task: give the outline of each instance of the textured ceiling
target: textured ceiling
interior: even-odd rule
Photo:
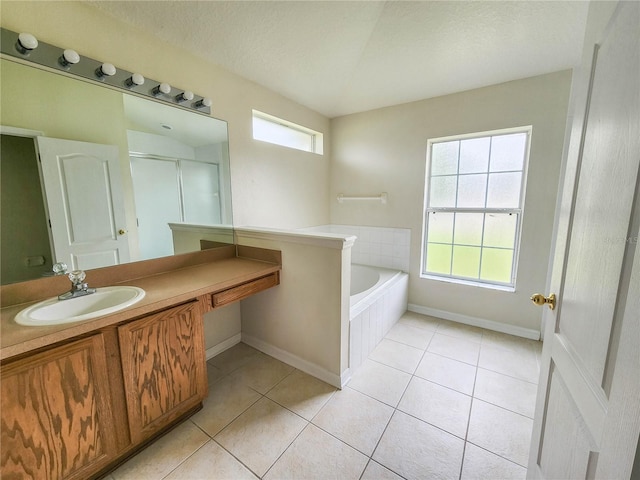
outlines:
[[[581,1],[229,1],[98,1],[88,2],[98,9],[208,60],[330,117],[423,99],[570,68],[579,63],[588,5]]]

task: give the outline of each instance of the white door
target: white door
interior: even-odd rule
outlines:
[[[217,225],[221,223],[221,212],[219,178],[219,169],[217,164],[185,160],[180,160],[180,167],[182,184],[184,215],[184,222],[193,224],[208,225]]]
[[[51,224],[53,247],[57,262],[65,262],[70,269],[89,269],[129,262],[129,248],[126,232],[126,221],[117,146],[97,144],[43,137],[36,137],[41,160],[43,179]]]
[[[140,258],[144,260],[171,255],[174,253],[172,232],[168,224],[182,221],[182,207],[180,201],[180,192],[177,162],[173,160],[166,160],[137,157],[130,158],[135,198],[139,240]]]
[[[628,479],[632,471],[640,430],[640,252],[636,252],[640,217],[639,185],[640,139],[640,2],[621,2],[595,51],[588,96],[580,138],[571,138],[559,224],[551,291],[559,295],[555,311],[545,309],[545,339],[541,364],[541,373],[528,472],[529,478],[564,479],[593,478]]]

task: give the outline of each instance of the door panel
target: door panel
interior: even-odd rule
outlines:
[[[109,433],[114,421],[109,401],[110,393],[103,335],[96,335],[10,363],[2,368],[2,445],[3,449],[0,475],[4,478],[73,479],[86,479],[104,467],[113,459],[116,451],[115,439]]]
[[[126,223],[117,146],[96,144],[42,137],[37,137],[42,164],[43,178],[51,223],[53,244],[57,262],[66,262],[71,269],[87,269],[114,265],[130,261],[127,235],[119,233],[125,231]]]
[[[203,323],[200,303],[196,301],[142,318],[118,327],[127,402],[127,406],[132,439],[136,442],[142,441],[160,430],[203,400],[207,393],[206,369],[205,364]]]
[[[605,465],[615,465],[615,476],[608,473],[602,478],[623,478],[629,475],[633,463],[640,426],[640,362],[637,344],[640,333],[638,314],[628,315],[628,310],[640,293],[628,279],[640,268],[640,261],[635,253],[638,231],[638,180],[640,160],[640,39],[637,28],[640,23],[640,3],[620,2],[594,54],[581,134],[571,140],[565,189],[571,189],[573,195],[564,194],[557,221],[562,225],[567,221],[565,235],[560,228],[556,243],[556,255],[565,257],[555,262],[550,291],[560,293],[557,309],[546,313],[545,341],[528,474],[529,478],[600,478]],[[626,444],[616,441],[616,432],[626,432]],[[620,448],[611,448],[613,441]]]
[[[180,201],[180,191],[177,165],[176,161],[136,157],[131,157],[131,163],[138,228],[140,252],[141,259],[151,259],[174,254],[172,232],[167,223],[182,221],[182,207]]]

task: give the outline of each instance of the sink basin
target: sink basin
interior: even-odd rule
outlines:
[[[141,288],[130,286],[98,287],[95,293],[80,297],[64,300],[60,300],[56,297],[35,304],[19,312],[15,318],[16,323],[26,326],[39,326],[56,325],[86,320],[113,313],[133,305],[143,299],[146,292]]]

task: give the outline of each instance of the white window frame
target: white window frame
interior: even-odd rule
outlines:
[[[495,130],[428,139],[427,144],[427,153],[424,198],[423,224],[420,265],[420,277],[427,279],[514,292],[516,291],[517,272],[520,250],[522,223],[526,190],[527,176],[530,152],[532,125]],[[526,133],[526,141],[522,171],[519,204],[518,208],[485,208],[433,207],[429,206],[430,196],[431,174],[431,158],[433,144],[506,135],[518,133]],[[511,282],[507,283],[462,277],[426,271],[428,235],[429,217],[430,212],[465,213],[495,213],[517,215],[512,263]],[[461,177],[458,172],[455,177]]]
[[[252,109],[252,135],[254,140],[261,141],[285,147],[322,155],[323,153],[323,134],[314,130],[260,111]],[[289,129],[309,136],[310,148],[301,148],[278,142],[277,139],[264,138],[256,138],[255,125],[255,119],[268,122],[280,129]]]

